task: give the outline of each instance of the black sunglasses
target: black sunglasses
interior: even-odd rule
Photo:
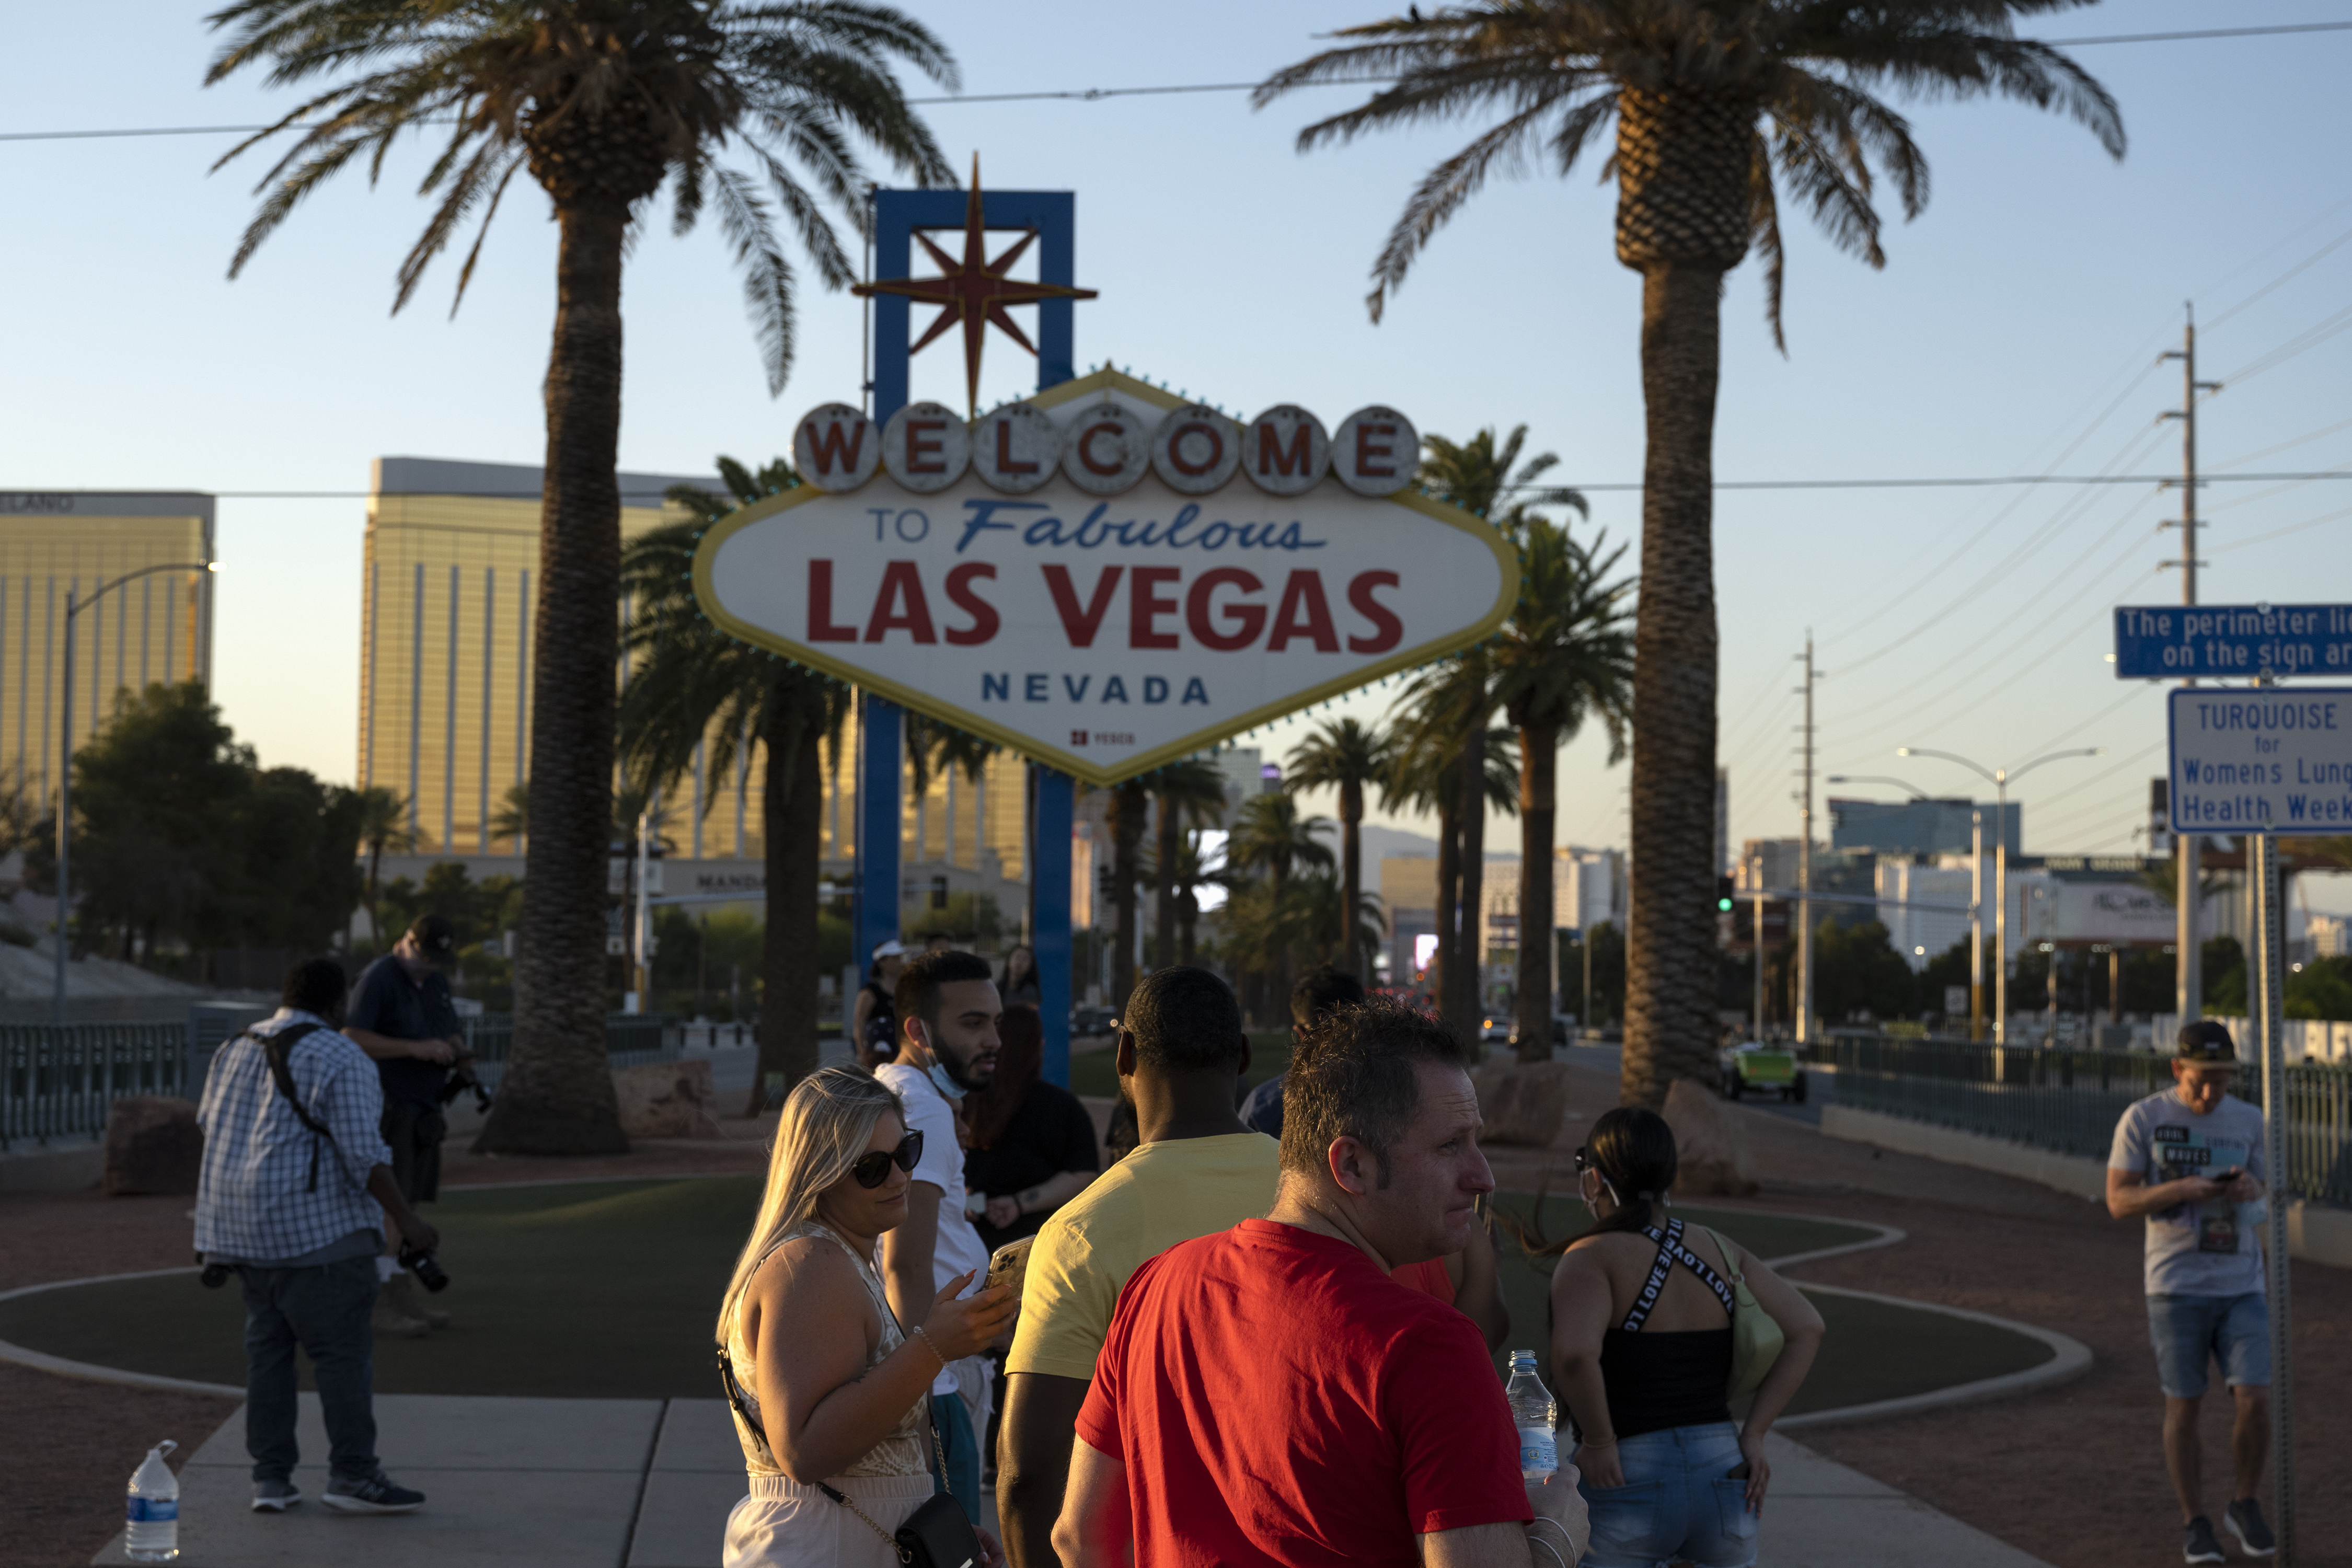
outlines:
[[[911,1173],[920,1160],[924,1145],[924,1132],[917,1130],[907,1132],[894,1151],[871,1151],[859,1157],[849,1168],[849,1173],[861,1187],[870,1189],[879,1187],[887,1177],[889,1166],[895,1163],[900,1170]]]
[[[1576,1172],[1580,1174],[1591,1168],[1586,1146],[1578,1146],[1574,1152],[1574,1164]]]

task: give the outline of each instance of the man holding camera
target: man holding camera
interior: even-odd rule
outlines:
[[[2254,1218],[2264,1192],[2263,1116],[2259,1109],[2230,1094],[2239,1064],[2228,1029],[2210,1019],[2182,1027],[2172,1068],[2176,1088],[2137,1102],[2120,1118],[2106,1173],[2106,1203],[2113,1216],[2146,1218],[2145,1272],[2151,1339],[2166,1405],[2162,1436],[2167,1464],[2182,1511],[2184,1556],[2191,1563],[2226,1561],[2201,1500],[2201,1457],[2197,1419],[2211,1362],[2218,1360],[2235,1405],[2232,1445],[2235,1486],[2223,1521],[2251,1555],[2270,1556],[2276,1546],[2256,1500],[2268,1453],[2271,1352],[2263,1261]]]
[[[205,1140],[194,1214],[195,1243],[208,1285],[233,1270],[240,1278],[247,1313],[247,1432],[256,1511],[282,1511],[301,1500],[291,1475],[298,1461],[296,1346],[310,1356],[331,1447],[330,1479],[321,1500],[337,1512],[413,1512],[425,1499],[386,1478],[374,1453],[370,1321],[386,1218],[412,1247],[429,1253],[440,1238],[404,1201],[381,1136],[382,1090],[369,1058],[336,1026],[343,1011],[346,981],[339,963],[313,959],[289,971],[277,1015],[223,1046],[209,1068],[198,1114]]]
[[[453,1067],[466,1072],[471,1060],[443,969],[456,955],[455,931],[450,921],[437,913],[421,914],[388,953],[373,961],[362,973],[351,1004],[344,1033],[377,1065],[383,1097],[382,1134],[402,1196],[412,1205],[437,1198],[441,1143],[448,1129],[443,1111]],[[417,1339],[450,1321],[446,1314],[426,1307],[414,1279],[388,1255],[377,1260],[381,1288],[373,1323],[378,1333]]]

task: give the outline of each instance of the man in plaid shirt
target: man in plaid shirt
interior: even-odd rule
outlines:
[[[430,1251],[440,1237],[402,1198],[381,1133],[382,1094],[374,1062],[340,1032],[347,984],[341,965],[324,959],[301,963],[289,972],[278,1013],[223,1047],[211,1064],[198,1111],[205,1145],[195,1208],[195,1247],[206,1264],[232,1267],[240,1278],[247,1311],[247,1445],[253,1462],[255,1511],[281,1511],[301,1500],[290,1476],[297,1462],[297,1344],[310,1356],[331,1448],[325,1506],[347,1512],[406,1512],[422,1504],[423,1494],[394,1484],[378,1464],[372,1411],[372,1317],[385,1216],[412,1247]],[[294,1031],[285,1056],[292,1099],[280,1090],[263,1040]]]

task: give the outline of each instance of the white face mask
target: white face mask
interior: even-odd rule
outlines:
[[[959,1102],[969,1092],[950,1076],[947,1069],[935,1057],[926,1070],[929,1079],[939,1092],[950,1102]]]
[[[1580,1197],[1591,1216],[1597,1222],[1601,1216],[1593,1198],[1585,1193],[1580,1181]],[[1622,1203],[1606,1177],[1595,1171],[1591,1173],[1601,1188],[1607,1191],[1613,1203],[1622,1207]]]

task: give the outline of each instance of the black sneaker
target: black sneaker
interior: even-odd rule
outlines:
[[[278,1479],[254,1482],[251,1508],[255,1511],[282,1511],[302,1501],[302,1494],[289,1479]]]
[[[2266,1557],[2275,1554],[2275,1539],[2262,1515],[2257,1500],[2250,1498],[2231,1502],[2225,1513],[2225,1522],[2248,1554],[2258,1557]]]
[[[2189,1563],[2220,1563],[2227,1561],[2209,1518],[2200,1515],[2190,1521],[2182,1530],[2184,1558]],[[331,1504],[334,1500],[331,1489],[327,1500]]]
[[[397,1486],[380,1469],[371,1477],[355,1479],[341,1477],[331,1479],[320,1500],[331,1510],[357,1513],[397,1513],[414,1511],[426,1500],[423,1493]]]

